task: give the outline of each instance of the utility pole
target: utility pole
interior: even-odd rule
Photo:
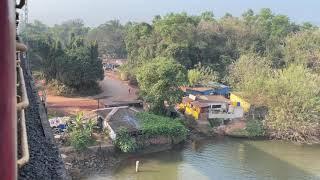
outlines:
[[[26,3],[24,9],[25,7],[24,12],[25,19],[23,20],[25,20],[24,24],[25,22],[25,26],[28,22],[28,0],[26,0]]]
[[[28,0],[25,0],[25,4],[22,10],[23,12],[20,13],[24,15],[22,15],[23,17],[23,21],[21,23],[20,30],[21,32],[21,29],[25,29],[29,21],[28,14],[29,13],[28,10]],[[27,66],[30,71],[31,74],[30,60],[27,55],[25,51],[24,57],[26,62],[26,64]],[[27,39],[25,42],[28,47]],[[28,36],[26,33],[25,36]]]
[[[25,3],[25,4],[21,10],[19,14],[21,15],[20,18],[21,16],[20,20],[19,27],[18,29],[20,33],[21,31],[21,30],[25,28],[29,20],[28,17],[28,0],[26,0]]]

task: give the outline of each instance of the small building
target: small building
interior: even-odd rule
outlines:
[[[227,112],[229,107],[230,101],[224,97],[219,95],[207,95],[209,96],[201,95],[196,96],[192,95],[187,96],[189,97],[184,97],[181,104],[179,104],[179,109],[183,111],[186,115],[190,115],[191,116],[195,119],[205,120],[208,119],[208,114],[210,110],[213,110],[221,112]]]
[[[243,107],[240,106],[239,103],[232,103],[230,100],[223,96],[219,95],[199,95],[195,96],[191,94],[187,97],[184,97],[181,104],[178,105],[178,109],[183,112],[187,115],[192,117],[196,120],[203,120],[214,119],[218,118],[221,119],[229,119],[242,118],[244,115],[244,111]]]
[[[135,115],[139,111],[133,108],[127,107],[128,106],[125,106],[121,107],[116,107],[112,108],[98,109],[97,112],[98,118],[103,120],[103,127],[104,129],[108,129],[110,138],[115,141],[117,133],[124,128],[132,135],[136,135],[139,133],[140,125],[138,120]]]

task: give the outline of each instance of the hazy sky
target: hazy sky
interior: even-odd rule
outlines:
[[[85,23],[90,26],[96,26],[109,20],[114,19],[120,19],[121,22],[134,21],[151,21],[154,15],[164,15],[170,12],[182,12],[184,11],[190,14],[198,14],[204,11],[212,11],[216,17],[221,17],[227,12],[239,17],[244,11],[250,8],[255,11],[259,11],[262,8],[266,7],[277,13],[288,15],[293,20],[299,23],[307,21],[320,25],[320,0],[29,0],[29,19],[32,20],[37,19],[47,24],[52,25],[71,19],[79,18],[84,20]]]

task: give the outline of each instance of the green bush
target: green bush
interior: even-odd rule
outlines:
[[[186,139],[187,131],[187,130],[184,126],[179,120],[180,119],[174,119],[166,117],[156,115],[144,112],[137,113],[137,117],[140,121],[141,125],[142,134],[139,138],[142,140],[146,138],[154,137],[159,136],[166,136],[168,137],[182,139],[182,140]],[[137,142],[137,140],[129,134],[126,128],[121,128],[116,137],[115,144],[122,152],[132,152],[136,151],[139,147],[141,145],[143,146],[143,142],[142,144],[138,144],[142,142]]]
[[[142,132],[145,137],[159,136],[160,135],[169,137],[173,138],[177,138],[186,139],[187,131],[185,127],[178,119],[174,119],[153,114],[144,112],[141,112],[137,114],[138,119],[139,119],[142,126]]]
[[[265,129],[263,125],[262,121],[258,120],[250,120],[248,121],[247,122],[246,127],[247,135],[250,137],[260,137],[265,135]]]
[[[92,137],[92,129],[94,124],[93,123],[90,119],[89,122],[85,124],[83,122],[83,113],[79,113],[76,118],[75,120],[75,124],[70,125],[69,129],[70,131],[70,144],[77,150],[81,150],[79,151],[86,149],[86,148],[94,143],[94,141]]]
[[[217,118],[215,119],[211,119],[207,120],[209,121],[210,128],[211,126],[212,128],[215,127],[220,126],[223,121],[223,119]]]
[[[135,139],[131,137],[126,128],[122,128],[117,134],[115,144],[122,152],[132,152],[136,151],[137,147],[137,145]]]

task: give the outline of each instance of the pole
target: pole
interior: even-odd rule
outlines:
[[[15,41],[16,37],[15,12],[15,1],[9,0],[0,0],[0,40],[0,84],[2,88],[0,88],[0,138],[1,145],[0,146],[0,173],[1,179],[9,180],[13,180],[17,178],[17,129],[16,92],[16,55],[15,57],[16,49],[16,45]]]
[[[99,109],[99,97],[97,100],[98,104],[97,105],[97,109]],[[98,119],[96,119],[98,123],[99,116],[98,118],[98,111],[95,113],[97,114],[96,118]]]
[[[136,161],[136,172],[139,172],[139,161]]]

